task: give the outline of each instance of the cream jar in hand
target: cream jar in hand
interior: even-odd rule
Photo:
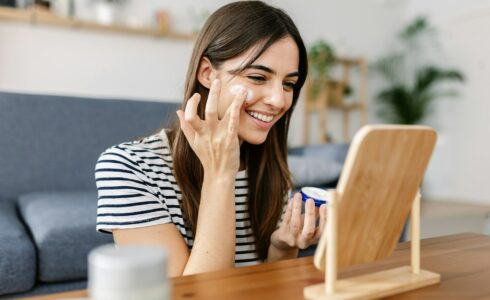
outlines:
[[[306,203],[307,199],[312,199],[314,202],[316,207],[320,207],[323,204],[327,204],[330,196],[329,192],[325,190],[319,188],[313,187],[303,187],[300,191],[300,192],[302,196],[302,201]]]
[[[88,290],[90,299],[97,300],[108,299],[131,300],[155,300],[170,299],[170,289],[166,274],[167,262],[167,256],[165,250],[159,247],[143,246],[129,246],[115,247],[115,245],[105,245],[96,248],[89,253],[89,262]]]

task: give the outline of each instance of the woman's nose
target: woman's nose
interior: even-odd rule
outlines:
[[[281,109],[284,107],[285,103],[285,95],[282,84],[281,83],[280,87],[274,86],[276,87],[272,88],[268,96],[265,98],[264,103],[274,107],[276,109]]]

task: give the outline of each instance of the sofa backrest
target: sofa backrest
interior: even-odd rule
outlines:
[[[95,189],[94,167],[98,157],[108,147],[122,142],[129,141],[151,134],[161,127],[167,127],[176,120],[175,112],[181,104],[174,102],[156,102],[109,99],[99,99],[57,96],[17,94],[0,92],[0,201],[16,199],[20,194],[36,191]]]

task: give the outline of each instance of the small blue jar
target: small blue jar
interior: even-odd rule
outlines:
[[[314,202],[316,207],[320,207],[322,204],[326,204],[328,202],[329,194],[327,191],[319,188],[313,187],[305,187],[301,188],[300,192],[302,196],[302,201],[306,203],[307,199],[312,199]]]

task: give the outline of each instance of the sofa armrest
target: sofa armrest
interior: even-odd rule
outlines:
[[[36,278],[36,254],[34,246],[25,227],[19,219],[14,202],[10,201],[0,201],[0,291],[0,295],[15,293],[26,291],[34,287]]]
[[[85,279],[87,275],[87,256],[90,251],[97,246],[108,243],[113,243],[112,235],[96,233],[97,195],[96,191],[91,190],[83,191],[49,191],[25,194],[18,199],[19,209],[23,219],[30,230],[37,249],[38,264],[37,279],[41,282],[48,282],[52,283],[61,281]]]

